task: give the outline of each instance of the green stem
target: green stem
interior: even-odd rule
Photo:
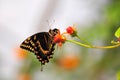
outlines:
[[[90,46],[92,46],[90,43],[83,38],[81,37],[76,34],[76,37],[84,42]]]
[[[66,41],[77,44],[81,46],[82,46],[86,47],[91,48],[91,46],[86,44],[81,43],[73,40],[66,40]]]
[[[72,43],[77,44],[81,46],[83,46],[88,48],[92,48],[105,49],[115,48],[119,46],[120,46],[120,42],[119,44],[117,44],[110,46],[92,46],[87,44],[83,44],[83,43],[72,40],[65,40]]]
[[[100,49],[106,49],[115,48],[119,46],[120,46],[120,44],[115,44],[117,45],[105,46],[93,46],[93,48],[100,48],[98,49],[102,48]]]

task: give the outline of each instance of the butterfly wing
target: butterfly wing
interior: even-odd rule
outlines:
[[[53,39],[49,34],[48,32],[42,32],[35,34],[29,37],[24,41],[23,42],[20,46],[21,48],[29,51],[34,53],[39,61],[43,64],[47,63],[48,61],[49,63],[49,59],[52,58],[53,53],[54,49],[54,45],[56,45],[52,43]]]

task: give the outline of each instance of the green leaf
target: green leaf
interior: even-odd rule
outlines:
[[[120,27],[116,30],[115,35],[118,39],[119,37],[120,39]]]
[[[120,80],[120,71],[118,71],[117,74],[117,80]]]

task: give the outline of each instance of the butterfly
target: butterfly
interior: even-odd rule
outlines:
[[[24,40],[20,46],[20,48],[27,50],[35,54],[37,59],[41,62],[41,65],[45,65],[45,63],[48,63],[50,58],[52,58],[55,44],[53,41],[55,35],[59,33],[59,30],[55,28],[56,29],[51,30],[50,28],[49,32],[40,32],[33,35],[29,37],[25,40]]]

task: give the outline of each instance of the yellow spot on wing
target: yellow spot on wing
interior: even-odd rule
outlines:
[[[36,40],[36,34],[34,37],[34,40]]]

